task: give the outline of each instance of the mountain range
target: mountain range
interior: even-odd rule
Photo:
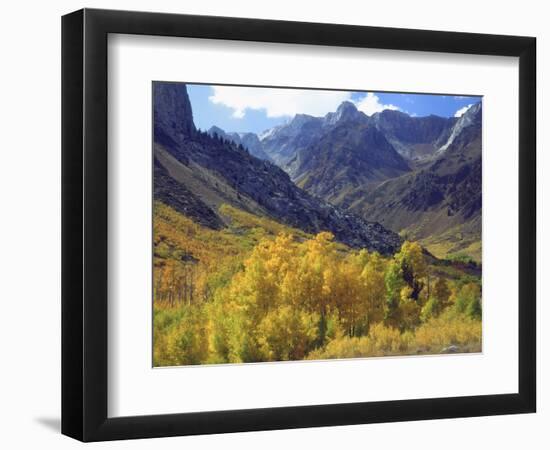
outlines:
[[[459,119],[452,126],[446,140],[424,163],[414,170],[402,176],[384,181],[372,189],[359,189],[349,194],[347,198],[351,210],[371,220],[377,220],[385,226],[411,238],[423,240],[424,244],[436,253],[465,253],[480,261],[481,259],[482,164],[482,114],[481,102],[474,105]]]
[[[222,205],[227,204],[253,214],[268,217],[286,225],[311,233],[330,230],[337,240],[354,248],[367,248],[385,254],[392,254],[400,247],[402,240],[399,235],[376,222],[366,220],[348,210],[334,205],[297,186],[288,173],[271,161],[254,156],[251,149],[244,147],[241,134],[237,143],[235,134],[226,134],[219,130],[213,130],[209,133],[198,130],[194,125],[192,109],[185,84],[156,82],[154,86],[154,198],[166,204],[200,224],[215,229],[227,226],[227,218],[219,211]]]
[[[350,102],[343,102],[336,110],[320,118],[299,113],[290,121],[259,134],[249,133],[228,133],[216,127],[209,130],[208,134],[239,145],[252,155],[281,168],[296,186],[316,198],[368,222],[375,222],[405,237],[419,240],[438,256],[463,253],[479,261],[481,257],[481,190],[482,106],[480,102],[473,105],[460,117],[449,118],[436,116],[414,117],[397,110],[385,110],[369,116],[360,111]]]

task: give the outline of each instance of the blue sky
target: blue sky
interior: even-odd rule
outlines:
[[[357,107],[368,115],[386,109],[400,110],[414,116],[426,116],[432,114],[445,117],[459,116],[472,104],[480,101],[481,97],[471,96],[368,92],[308,90],[209,85],[198,85],[188,84],[188,91],[192,106],[195,125],[199,128],[205,130],[215,125],[227,131],[245,132],[250,131],[257,133],[286,122],[298,113],[322,116],[335,110],[342,101],[352,101]]]

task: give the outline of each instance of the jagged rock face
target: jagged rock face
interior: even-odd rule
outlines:
[[[364,247],[386,254],[394,253],[401,244],[400,236],[375,223],[370,223],[348,212],[343,211],[309,194],[296,186],[286,172],[270,162],[258,159],[234,143],[214,138],[205,133],[183,132],[168,118],[184,119],[179,108],[183,107],[187,113],[191,113],[188,99],[169,97],[169,101],[165,100],[165,91],[160,89],[164,101],[155,102],[155,117],[161,119],[155,126],[155,153],[160,164],[175,181],[183,185],[204,205],[211,211],[215,211],[216,202],[231,202],[237,207],[264,214],[287,225],[312,233],[323,231],[331,231],[337,240],[353,247]],[[192,218],[198,221],[202,205],[195,204],[187,209]],[[180,85],[177,90],[170,90],[171,94],[187,97],[185,85]],[[167,153],[174,160],[168,163]],[[166,189],[158,189],[159,196]]]
[[[248,149],[250,153],[258,158],[266,160],[270,160],[269,156],[264,152],[262,145],[257,135],[254,133],[248,132],[250,133],[243,133],[239,134],[241,144],[247,149]]]
[[[323,119],[303,114],[298,114],[287,124],[276,127],[267,134],[263,135],[261,142],[265,152],[279,167],[284,167],[295,155],[299,149],[305,148],[318,138],[320,132],[323,125]]]
[[[358,111],[354,104],[348,101],[344,101],[338,108],[336,112],[330,113],[323,117],[316,117],[304,114],[298,114],[287,124],[281,125],[265,132],[260,137],[261,143],[264,151],[275,163],[286,170],[288,165],[295,157],[300,150],[306,149],[315,143],[327,132],[333,127],[345,123],[359,125],[366,122],[369,118],[363,113]]]
[[[453,142],[461,133],[461,131],[467,127],[474,125],[479,125],[481,128],[481,118],[482,110],[480,102],[471,106],[454,124],[452,128],[449,133],[449,135],[441,147],[439,148],[438,153],[444,152]]]
[[[304,149],[300,149],[293,160],[287,166],[287,170],[297,184],[312,194],[328,200],[339,205],[339,199],[347,192],[355,188],[398,176],[409,171],[409,167],[405,161],[395,150],[380,131],[366,121],[359,125],[344,119],[339,121],[332,127],[316,142]]]
[[[416,237],[426,237],[449,229],[454,226],[474,220],[480,221],[481,214],[482,182],[481,158],[482,154],[481,104],[477,104],[468,111],[469,115],[463,122],[457,121],[453,129],[457,130],[450,144],[435,155],[435,159],[425,167],[402,177],[390,180],[369,191],[361,191],[355,192],[354,210],[372,220],[377,220],[394,230],[401,230],[414,226],[416,230]],[[481,230],[476,231],[480,236]]]
[[[357,110],[356,106],[352,102],[344,101],[337,109],[335,113],[328,113],[324,118],[323,125],[326,126],[336,125],[337,123],[342,121],[349,122],[363,122],[367,117],[365,114]]]
[[[399,111],[389,110],[385,110],[381,112],[374,114],[371,119],[374,124],[385,136],[402,156],[410,160],[422,160],[432,157],[438,150],[448,139],[453,127],[456,122],[456,118],[445,118],[432,115],[424,117],[413,117]]]
[[[155,130],[155,139],[166,140],[173,140],[177,141],[194,135],[196,130],[194,125],[191,104],[187,92],[186,85],[179,83],[153,82],[154,122]]]
[[[410,170],[409,166],[377,128],[371,125],[369,118],[357,109],[353,103],[346,101],[341,104],[336,111],[321,118],[298,114],[289,124],[279,127],[268,135],[262,142],[276,163],[288,172],[294,182],[312,194],[338,205],[343,204],[339,201],[345,193],[353,189],[400,175]]]

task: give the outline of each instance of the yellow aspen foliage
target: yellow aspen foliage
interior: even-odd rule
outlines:
[[[306,355],[311,349],[312,344],[316,338],[316,323],[318,319],[315,315],[309,314],[304,311],[295,309],[288,305],[282,306],[272,311],[264,317],[258,327],[257,333],[259,346],[264,360],[269,361],[297,360],[304,359]]]
[[[154,212],[153,356],[155,365],[175,365],[271,361],[375,356],[440,352],[444,346],[459,345],[467,351],[479,351],[481,339],[481,288],[475,278],[451,274],[428,265],[421,245],[406,241],[394,256],[385,257],[365,249],[355,250],[334,241],[334,236],[328,232],[310,235],[275,222],[225,205],[219,211],[228,225],[222,230],[212,230],[195,223],[161,203],[155,203]]]
[[[369,326],[381,322],[384,318],[384,312],[386,299],[385,278],[385,263],[379,254],[375,252],[363,265],[363,269],[360,275],[360,280],[363,287],[363,291],[362,300],[365,302],[368,316],[368,322]]]
[[[337,275],[329,279],[333,287],[333,291],[332,302],[338,310],[341,323],[349,336],[354,336],[360,334],[361,330],[366,329],[367,323],[368,305],[364,298],[364,286],[361,280],[362,267],[358,266],[355,261],[343,260],[332,273]]]
[[[424,287],[424,283],[423,279],[427,274],[427,264],[424,257],[422,247],[416,242],[405,241],[402,246],[400,252],[395,255],[395,260],[400,264],[403,279],[407,285],[411,288],[410,298],[416,301],[418,301],[421,292]]]

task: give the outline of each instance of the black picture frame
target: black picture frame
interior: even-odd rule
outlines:
[[[62,17],[62,433],[83,441],[92,441],[356,424],[535,412],[536,404],[536,38],[530,37],[462,33],[233,18],[84,9]],[[518,393],[473,396],[271,408],[109,418],[107,414],[108,387],[107,366],[107,236],[107,38],[109,33],[184,37],[299,44],[490,55],[514,56],[519,58],[519,292],[519,380]]]

